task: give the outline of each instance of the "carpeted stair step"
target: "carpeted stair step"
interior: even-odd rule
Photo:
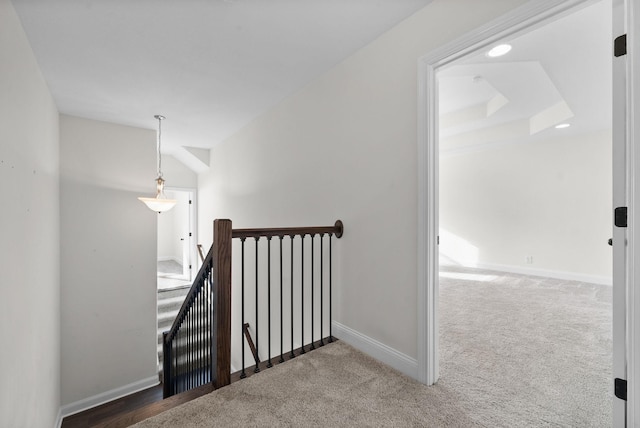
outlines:
[[[185,299],[186,294],[181,296],[169,297],[163,296],[158,298],[158,313],[167,312],[179,310]]]
[[[165,331],[169,330],[177,316],[179,312],[179,308],[174,310],[165,312],[158,312],[158,331],[160,334]],[[199,314],[202,309],[198,308],[193,308],[192,310],[194,314]]]
[[[186,297],[190,290],[190,287],[183,287],[177,289],[159,290],[158,295],[158,323],[157,334],[158,370],[161,381],[162,379],[162,365],[163,361],[162,350],[162,340],[163,332],[169,331],[178,314]],[[203,340],[204,334],[210,330],[210,323],[204,317],[197,320],[194,326],[195,330],[194,341],[191,345],[194,351]],[[199,354],[199,358],[191,362],[192,367],[197,367],[204,366],[208,361],[210,351],[203,341],[202,345],[207,349],[203,348]],[[200,306],[194,306],[192,310],[196,315],[205,309]],[[181,350],[186,349],[185,344],[177,344],[177,348],[174,348],[179,354]]]
[[[157,326],[158,336],[157,340],[158,346],[158,367],[159,373],[162,369],[162,333],[170,329],[186,297],[190,290],[190,286],[168,289],[158,290],[157,301],[157,314],[158,322]]]

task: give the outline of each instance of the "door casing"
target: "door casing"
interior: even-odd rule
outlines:
[[[591,0],[534,0],[448,44],[418,59],[418,240],[417,244],[418,268],[417,276],[418,312],[418,380],[428,385],[434,384],[439,376],[438,349],[438,293],[438,176],[438,124],[436,72],[439,68],[503,39],[525,32],[596,2]],[[640,70],[640,64],[633,53],[640,50],[639,36],[632,31],[638,20],[640,6],[638,0],[619,0],[625,2],[625,20],[630,46],[627,64],[626,115],[626,169],[624,173],[629,191],[625,191],[630,214],[626,245],[622,251],[618,250],[618,257],[626,257],[628,261],[624,266],[626,282],[623,286],[627,298],[626,309],[622,315],[626,320],[626,360],[633,362],[627,371],[629,403],[634,403],[626,408],[626,424],[634,427],[635,414],[640,415],[640,403],[635,403],[634,397],[640,396],[640,385],[637,385],[635,373],[640,373],[640,362],[631,356],[640,354],[640,340],[634,340],[636,331],[640,331],[640,312],[640,293],[634,293],[634,279],[640,280],[640,269],[636,272],[633,268],[636,263],[633,255],[634,219],[640,222],[640,216],[633,208],[633,200],[640,200],[640,186],[633,186],[635,166],[640,164],[640,150],[633,152],[633,142],[639,139],[633,132],[634,123],[640,123],[640,112],[633,109],[635,101],[639,101],[640,94],[635,88],[640,88],[640,77],[633,70]],[[619,402],[614,415],[615,426],[620,426],[621,412]]]

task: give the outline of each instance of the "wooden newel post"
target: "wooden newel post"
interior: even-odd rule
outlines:
[[[214,223],[213,254],[213,278],[214,286],[213,309],[213,330],[212,334],[214,347],[212,351],[213,359],[213,384],[216,389],[230,384],[231,363],[231,275],[232,221],[227,219],[216,219]]]

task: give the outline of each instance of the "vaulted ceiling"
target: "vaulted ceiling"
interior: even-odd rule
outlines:
[[[440,126],[441,152],[452,153],[494,147],[501,144],[525,143],[560,135],[573,135],[611,128],[612,112],[612,51],[611,6],[609,1],[601,1],[527,33],[500,41],[512,45],[512,50],[504,56],[491,58],[486,55],[487,48],[458,62],[439,72]],[[568,128],[556,129],[555,125],[570,124]]]
[[[430,2],[425,0],[188,0],[179,2],[168,0],[13,0],[44,76],[61,113],[155,130],[154,113],[168,117],[162,128],[164,149],[196,170],[202,170],[206,153],[202,152],[220,142],[336,64]],[[611,25],[609,1],[602,1],[529,32],[503,41],[514,46],[510,53],[500,58],[488,58],[483,50],[439,72],[442,151],[451,151],[539,139],[558,134],[567,135],[611,127]],[[553,127],[562,121],[573,126],[559,131]]]
[[[209,148],[224,140],[262,113],[430,2],[430,0],[150,0],[12,0],[60,112],[77,116],[152,129],[157,125],[153,114],[163,114],[168,118],[163,124],[163,145],[168,152],[189,163],[194,157],[181,147]]]

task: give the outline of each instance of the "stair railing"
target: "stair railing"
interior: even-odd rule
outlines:
[[[245,241],[249,238],[255,241],[255,318],[251,319],[255,332],[254,372],[273,365],[272,357],[279,357],[278,364],[299,355],[333,340],[331,327],[332,275],[332,237],[341,238],[344,224],[339,220],[333,226],[314,227],[250,229],[232,229],[231,220],[214,220],[214,242],[170,330],[163,335],[164,398],[211,382],[216,389],[231,383],[231,266],[232,238],[239,239],[241,244],[241,328],[240,337],[244,338],[247,322],[245,310],[245,290],[248,282],[245,277]],[[280,298],[276,308],[279,313],[279,350],[272,350],[272,293]],[[267,279],[259,278],[259,242],[263,237],[267,242]],[[271,241],[277,237],[279,261],[276,276],[280,286],[272,288],[272,248]],[[257,357],[260,337],[266,335],[267,343],[267,359],[261,362]],[[259,328],[260,313],[264,314],[264,302],[259,301],[259,294],[266,294],[267,328]],[[239,374],[240,379],[247,376],[244,339],[241,339],[242,368]],[[288,303],[284,297],[284,264],[290,274],[288,286]],[[289,260],[284,263],[283,242],[289,241]],[[298,241],[301,256],[294,258],[294,240]],[[324,243],[328,244],[328,267],[325,266]],[[310,259],[305,259],[305,247],[310,251]],[[290,333],[285,333],[285,313]],[[310,273],[305,274],[305,266],[310,267]],[[328,335],[324,328],[328,323]],[[305,236],[310,238],[305,245]],[[317,331],[319,340],[314,340]],[[319,256],[314,255],[317,248]],[[298,335],[294,337],[296,328]]]
[[[230,334],[225,333],[231,329],[231,220],[214,220],[214,243],[206,256],[190,290],[186,297],[170,330],[163,333],[163,375],[164,379],[163,394],[165,398],[211,382],[217,388],[230,383]]]
[[[252,371],[256,373],[262,369],[295,357],[333,340],[331,327],[332,311],[331,307],[332,295],[332,237],[340,238],[343,233],[343,224],[339,219],[333,226],[254,229],[234,229],[232,235],[234,239],[239,239],[241,244],[241,321],[242,331],[240,337],[244,336],[249,317],[255,334],[255,346],[248,345],[256,361]],[[256,278],[250,279],[245,274],[245,245],[247,240],[254,241],[255,264],[252,268]],[[241,369],[238,377],[243,378],[250,374],[245,362],[245,344],[241,339]],[[262,239],[266,240],[266,271],[260,269],[260,259],[259,244]],[[247,299],[252,297],[254,313],[250,314],[245,309]],[[325,268],[324,248],[325,242],[328,246],[329,256],[328,267]],[[279,318],[279,327],[273,328],[272,317]],[[260,352],[268,356],[260,362],[256,355]],[[272,344],[272,333],[279,337],[279,343]],[[247,296],[249,288],[253,284],[253,296]],[[267,346],[260,348],[260,341],[266,339]],[[259,321],[266,319],[267,323],[266,329]],[[274,251],[276,259],[274,264],[271,256]],[[285,242],[289,248],[285,258]],[[272,306],[272,296],[276,296],[276,302]],[[283,279],[288,274],[287,285]],[[272,245],[272,241],[276,241],[277,245]],[[297,257],[295,245],[299,251]]]

